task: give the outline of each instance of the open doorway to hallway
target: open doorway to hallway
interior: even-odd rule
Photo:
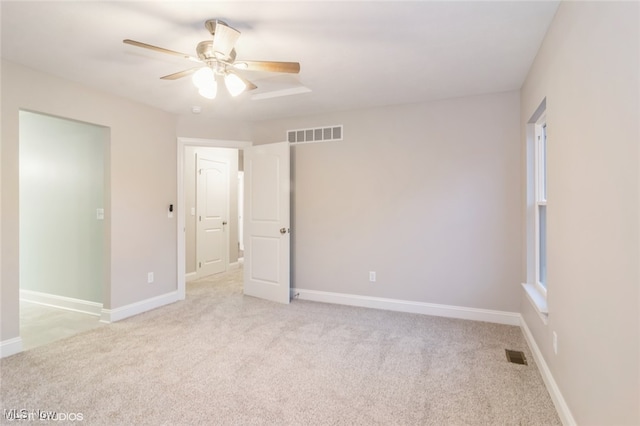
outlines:
[[[108,255],[105,218],[108,214],[105,177],[107,152],[110,133],[107,127],[26,111],[19,111],[19,129],[20,293],[20,330],[24,348],[29,349],[98,326],[105,289],[106,260]]]
[[[178,228],[177,251],[177,285],[178,298],[184,299],[186,295],[186,281],[196,278],[196,274],[191,273],[187,273],[187,222],[190,220],[195,220],[191,208],[197,206],[188,203],[186,193],[187,187],[194,187],[196,184],[187,184],[189,176],[194,176],[195,171],[190,175],[185,172],[186,169],[192,162],[186,152],[192,148],[230,148],[236,150],[239,166],[239,170],[243,170],[243,150],[252,146],[252,143],[248,141],[238,141],[194,138],[178,137],[177,144],[178,209],[177,210]],[[195,271],[195,265],[190,270]],[[240,260],[236,265],[240,266]],[[192,223],[191,227],[196,228]]]
[[[242,182],[239,178],[243,168],[242,151],[236,148],[201,146],[184,146],[183,181],[185,224],[185,266],[186,280],[190,281],[239,268],[242,258],[241,246],[242,220]]]

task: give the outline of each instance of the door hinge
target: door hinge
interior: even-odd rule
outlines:
[[[199,217],[199,221],[203,220],[202,219],[200,215]]]
[[[198,172],[199,175],[203,174],[202,173],[202,169],[199,169]]]
[[[203,267],[202,266],[201,262],[199,262],[198,265],[199,268]]]

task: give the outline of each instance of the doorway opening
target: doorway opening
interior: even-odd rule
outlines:
[[[178,138],[178,277],[178,293],[180,298],[184,299],[186,282],[214,274],[241,267],[241,204],[239,200],[243,193],[239,185],[238,175],[243,169],[243,149],[251,146],[251,142],[182,138]],[[220,190],[221,185],[227,189]]]
[[[205,146],[243,149],[244,189],[244,216],[243,239],[248,241],[243,268],[243,294],[282,303],[289,303],[291,298],[290,275],[290,147],[288,142],[274,143],[252,147],[250,142],[233,142],[178,138],[178,210],[177,262],[178,276],[177,296],[180,300],[186,298],[186,211],[190,212],[192,208],[185,205],[185,182],[186,148],[190,146]]]
[[[19,114],[19,126],[20,296],[20,333],[26,350],[98,326],[104,297],[108,255],[105,217],[108,217],[106,174],[110,131],[107,127],[21,110]]]
[[[187,281],[225,272],[239,267],[240,229],[239,197],[242,192],[238,184],[238,171],[242,169],[242,152],[235,148],[186,146],[184,152],[184,188],[185,200],[184,209],[186,213],[185,224],[185,263]]]

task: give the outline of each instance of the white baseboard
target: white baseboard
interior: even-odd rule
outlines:
[[[20,300],[41,305],[77,312],[88,314],[100,317],[103,304],[99,303],[51,294],[24,289],[20,289]]]
[[[229,263],[228,269],[229,271],[234,270],[236,270],[240,268],[240,264],[238,260],[237,262]]]
[[[573,426],[577,424],[554,378],[533,336],[524,319],[522,317],[520,325],[526,340],[533,354],[536,363],[546,386],[562,422],[566,426]]]
[[[15,337],[17,338],[8,339],[0,342],[0,358],[3,358],[22,352],[23,348],[23,345],[21,337]]]
[[[521,317],[520,313],[453,306],[375,297],[318,291],[292,288],[290,297],[305,300],[387,310],[428,315],[456,318],[519,326]]]
[[[100,322],[105,323],[109,323],[117,321],[151,310],[176,302],[180,300],[177,291],[168,293],[121,307],[113,309],[102,309]]]
[[[187,273],[185,276],[185,282],[189,282],[197,279],[197,272],[190,272],[192,273]]]

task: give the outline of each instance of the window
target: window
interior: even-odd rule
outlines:
[[[534,183],[535,205],[535,222],[534,226],[535,242],[535,281],[537,289],[546,297],[547,287],[547,176],[547,128],[545,115],[542,115],[535,124],[534,143]]]
[[[526,214],[527,280],[523,287],[529,299],[536,309],[544,324],[548,322],[547,291],[547,269],[548,259],[547,250],[548,244],[547,183],[547,138],[546,99],[544,99],[527,123],[526,132],[526,142],[527,164],[526,172],[527,180]]]

